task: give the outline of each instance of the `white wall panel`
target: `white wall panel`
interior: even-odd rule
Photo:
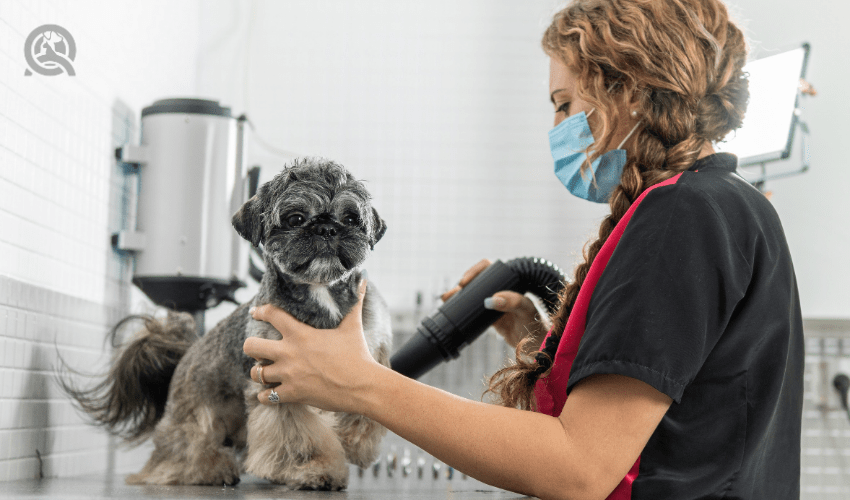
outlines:
[[[0,0],[0,481],[45,476],[68,476],[116,469],[115,453],[106,434],[83,421],[52,378],[60,355],[73,368],[89,373],[104,369],[111,353],[103,340],[109,328],[130,311],[147,310],[149,303],[128,285],[133,262],[111,249],[110,234],[121,227],[125,193],[124,179],[114,160],[114,146],[137,140],[140,109],[160,97],[195,94],[199,2],[164,2],[20,1]],[[72,34],[77,45],[76,76],[25,76],[24,43],[29,32],[43,24],[60,24]],[[148,453],[144,448],[135,452],[118,452],[119,469],[137,470]]]

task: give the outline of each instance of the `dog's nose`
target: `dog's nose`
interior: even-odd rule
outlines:
[[[333,224],[329,223],[317,223],[312,228],[312,232],[317,235],[322,236],[336,236],[337,232],[337,228]]]

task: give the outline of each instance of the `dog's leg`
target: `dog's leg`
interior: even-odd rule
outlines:
[[[166,408],[166,414],[157,425],[154,436],[155,450],[141,471],[126,478],[127,484],[168,484],[233,485],[239,483],[239,469],[236,453],[238,445],[230,435],[234,433],[239,434],[239,422],[232,428],[235,420],[244,424],[244,407],[237,399],[234,403],[214,408],[203,406],[194,407],[180,415],[175,415],[171,407]]]
[[[336,418],[335,430],[345,452],[346,459],[351,463],[365,469],[378,458],[380,442],[386,433],[386,428],[374,421],[361,415],[345,413],[337,413]],[[378,362],[389,367],[389,347],[382,343],[372,354]]]
[[[347,486],[348,474],[344,451],[331,427],[332,422],[318,414],[315,410],[301,404],[284,404],[269,406],[256,404],[249,412],[248,423],[248,445],[245,466],[246,472],[297,489],[340,490]],[[256,398],[256,389],[247,391],[248,398]]]
[[[346,459],[351,463],[365,469],[375,462],[380,452],[379,445],[387,429],[375,421],[361,415],[344,413],[337,414],[336,432],[345,452]]]

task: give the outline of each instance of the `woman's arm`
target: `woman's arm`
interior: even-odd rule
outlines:
[[[543,498],[605,498],[628,472],[671,403],[669,398],[643,382],[621,375],[598,375],[578,383],[568,399],[560,418],[467,400],[407,378],[381,366],[370,389],[359,393],[357,399],[362,412],[449,465],[481,481],[505,489]]]
[[[671,403],[671,399],[642,381],[618,375],[599,375],[588,378],[575,386],[559,418],[467,400],[407,378],[380,365],[371,358],[363,336],[359,304],[335,330],[316,330],[299,322],[280,309],[266,305],[253,310],[253,318],[269,322],[282,333],[283,341],[250,338],[245,344],[245,352],[254,357],[272,360],[263,372],[266,383],[281,383],[276,389],[282,401],[299,402],[334,411],[346,411],[366,415],[458,470],[494,486],[543,498],[605,498],[629,470]],[[258,396],[261,402],[268,404],[268,389]],[[257,381],[256,368],[250,374]]]

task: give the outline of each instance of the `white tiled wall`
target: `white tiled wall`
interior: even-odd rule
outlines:
[[[850,376],[850,321],[824,320],[807,320],[804,325],[806,333],[805,397],[804,402],[802,448],[802,495],[802,499],[835,500],[850,498],[850,416],[841,408],[839,396],[833,385],[833,380],[838,372]]]
[[[263,1],[236,3],[216,0],[202,3],[202,46],[216,46],[216,53],[202,51],[199,67],[199,93],[224,97],[236,109],[244,109],[265,141],[303,155],[321,155],[337,160],[367,182],[378,211],[386,219],[389,229],[365,267],[394,309],[410,310],[421,291],[427,308],[434,305],[433,298],[456,282],[464,271],[483,257],[506,259],[537,254],[570,270],[607,208],[573,198],[554,176],[547,135],[554,117],[548,94],[548,58],[539,46],[541,36],[560,0],[509,1],[463,0],[338,2],[330,0],[286,2]],[[287,157],[273,155],[255,140],[249,156],[263,168],[262,181],[268,180],[281,169]]]
[[[44,476],[64,476],[137,467],[147,452],[126,453],[115,451],[104,433],[86,424],[59,390],[53,378],[59,355],[74,369],[94,373],[105,365],[110,353],[103,340],[109,328],[130,311],[146,309],[145,300],[127,286],[131,261],[110,249],[110,234],[121,227],[125,182],[112,154],[115,146],[138,138],[139,110],[157,98],[195,93],[199,6],[197,1],[172,2],[0,0],[0,481]],[[60,24],[74,36],[77,45],[76,76],[25,76],[24,41],[30,31],[43,24]]]

